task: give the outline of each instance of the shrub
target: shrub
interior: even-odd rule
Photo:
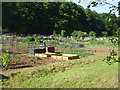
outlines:
[[[24,42],[29,43],[35,41],[34,37],[29,36],[25,38],[27,39],[24,40]]]
[[[27,60],[32,62],[34,60],[31,59],[29,59]]]
[[[96,37],[96,33],[94,31],[90,31],[89,34],[90,37]]]
[[[25,64],[25,62],[21,62],[21,64]]]
[[[65,34],[67,34],[65,30],[63,30],[61,32],[61,36],[63,37],[67,35]]]
[[[84,34],[82,31],[78,31],[77,34],[77,38],[79,38],[85,35]]]
[[[1,60],[2,58],[2,65],[6,68],[8,68],[10,64],[10,60],[11,56],[9,53],[2,53]]]
[[[53,36],[57,37],[55,36],[57,36],[57,32],[55,31],[53,31]]]
[[[20,61],[16,60],[15,62],[18,63]]]
[[[23,42],[26,43],[33,43],[37,44],[42,43],[42,41],[40,35],[38,36],[34,35],[36,36],[29,36],[25,38]]]
[[[40,35],[38,36],[34,36],[35,42],[37,44],[42,43]]]
[[[75,30],[70,34],[75,37],[77,36],[77,31]]]
[[[103,31],[102,34],[105,38],[108,34],[106,31]]]

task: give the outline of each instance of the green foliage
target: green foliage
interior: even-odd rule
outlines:
[[[36,36],[34,36],[35,42],[37,44],[42,43],[42,41],[40,35]]]
[[[64,30],[61,31],[61,36],[63,37],[67,35],[66,33],[68,33]]]
[[[39,57],[35,57],[36,60],[41,60],[41,58]]]
[[[77,34],[77,38],[79,38],[85,35],[84,34],[82,31],[78,31]]]
[[[103,31],[102,34],[105,38],[108,34],[106,31]]]
[[[89,44],[96,45],[107,45],[108,44],[109,45],[111,43],[107,43],[103,40],[101,40],[95,41],[97,40],[93,40],[89,41],[91,43]]]
[[[77,31],[75,30],[70,34],[75,37],[77,36]]]
[[[40,35],[39,36],[33,35],[34,36],[29,36],[24,39],[23,42],[26,43],[33,43],[37,44],[42,43],[42,41]]]
[[[94,55],[91,53],[86,53],[84,52],[89,50],[79,49],[70,49],[68,50],[59,50],[58,52],[64,53],[67,54],[76,54],[80,56],[85,57],[89,55]]]
[[[108,32],[109,37],[110,36],[114,35],[118,27],[118,24],[120,23],[117,23],[118,17],[115,16],[115,14],[111,14],[107,13],[99,14],[96,12],[89,9],[85,9],[81,6],[71,2],[33,2],[35,3],[29,2],[5,2],[5,3],[3,2],[2,6],[3,10],[2,15],[3,13],[3,32],[15,32],[18,34],[25,34],[23,35],[32,34],[36,34],[49,35],[53,34],[59,36],[61,36],[57,34],[61,34],[61,30],[66,30],[66,35],[70,35],[74,30],[82,30],[82,32],[86,32],[88,33],[92,30],[97,33],[97,36],[101,36],[102,35],[102,31],[104,31]],[[93,2],[92,3],[93,6],[97,5],[97,3]],[[53,31],[57,31],[57,33],[53,33]],[[7,31],[4,30],[7,29]],[[62,36],[64,36],[63,34]],[[29,8],[30,7],[32,8]],[[12,18],[9,18],[10,17]],[[9,23],[10,22],[12,23]]]
[[[27,60],[32,62],[34,60],[31,59],[29,59]]]
[[[110,65],[114,64],[116,62],[120,62],[119,58],[115,57],[117,56],[117,52],[113,50],[109,53],[111,54],[104,59],[105,61],[106,59],[106,62]]]
[[[24,42],[28,43],[36,41],[35,40],[35,38],[31,36],[29,36],[25,38]]]
[[[111,43],[115,45],[115,44],[119,44],[119,40],[118,40],[114,38],[113,38],[108,39],[112,42]]]
[[[30,88],[46,88],[44,87],[53,88],[97,88],[117,88],[118,86],[118,82],[116,82],[118,79],[118,64],[115,64],[110,66],[100,60],[106,56],[106,54],[105,53],[103,54],[97,54],[94,56],[85,57],[77,60],[67,61],[57,63],[48,65],[31,68],[24,69],[5,72],[1,73],[6,76],[6,75],[10,75],[13,73],[19,73],[14,76],[15,77],[9,77],[11,78],[7,80],[3,80],[3,82],[2,87],[7,88],[7,87],[12,88],[25,88],[23,87]],[[95,60],[95,62],[90,61],[92,60]],[[54,86],[53,84],[54,82]],[[104,82],[106,83],[103,83]]]
[[[16,60],[15,62],[18,63],[20,61]]]
[[[96,33],[94,31],[90,31],[89,34],[90,37],[96,37]]]
[[[115,36],[119,37],[120,33],[120,26],[115,33]]]
[[[80,38],[81,37],[85,35],[84,32],[80,31],[81,30],[77,31],[75,30],[70,34],[73,36],[78,38],[79,40]]]
[[[25,62],[21,62],[21,64],[25,64]]]
[[[53,35],[54,37],[58,36],[56,32],[57,31],[53,31]]]
[[[9,53],[5,53],[3,52],[1,57],[2,61],[2,65],[6,67],[4,68],[8,68],[10,64],[10,60],[11,56]]]
[[[55,40],[56,41],[43,41],[47,44],[46,45],[56,46],[55,45],[59,44],[59,41]]]

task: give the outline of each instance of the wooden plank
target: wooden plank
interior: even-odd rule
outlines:
[[[35,56],[42,57],[51,57],[51,55],[47,54],[48,55],[45,54],[35,53]]]
[[[55,56],[51,56],[51,58],[56,59],[58,58]]]
[[[55,57],[59,60],[63,60],[63,56],[57,56]]]

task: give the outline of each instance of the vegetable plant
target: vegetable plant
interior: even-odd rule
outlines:
[[[9,53],[2,53],[1,60],[2,58],[1,62],[2,60],[2,65],[6,68],[8,68],[10,64],[10,60],[11,56]]]

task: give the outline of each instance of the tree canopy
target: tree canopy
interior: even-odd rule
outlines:
[[[106,31],[109,36],[113,35],[117,32],[118,26],[118,16],[117,18],[115,14],[106,13],[100,14],[94,11],[92,11],[89,9],[84,9],[83,7],[72,2],[3,2],[2,5],[3,12],[2,15],[3,19],[2,21],[3,27],[3,32],[15,32],[18,34],[40,34],[49,35],[54,33],[55,34],[62,34],[66,36],[66,35],[70,35],[72,34],[74,30],[79,31],[85,32],[89,33],[89,32],[93,31],[98,35],[96,36],[101,36],[104,34],[101,32]]]

